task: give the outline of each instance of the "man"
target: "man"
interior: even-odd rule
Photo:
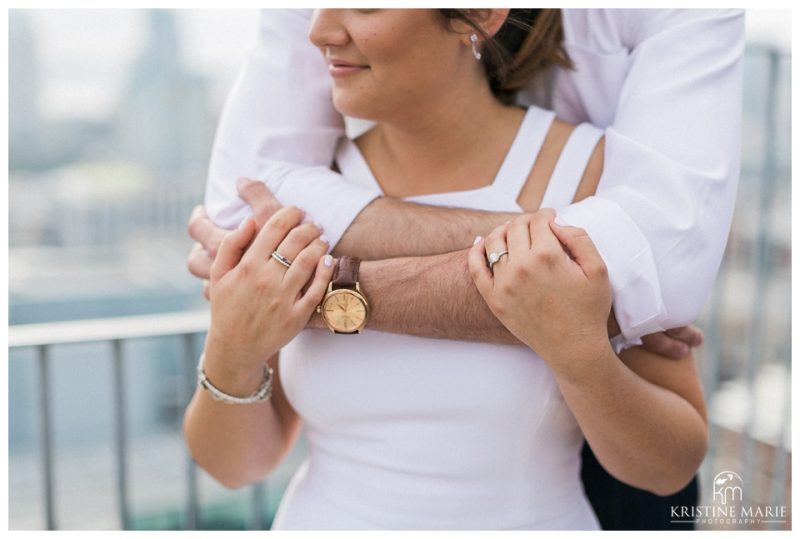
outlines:
[[[698,332],[685,327],[699,315],[721,260],[733,210],[738,174],[741,121],[741,61],[743,50],[743,14],[738,11],[563,10],[565,43],[576,70],[557,70],[548,86],[529,89],[519,101],[552,107],[562,119],[575,123],[588,121],[606,129],[604,171],[597,194],[559,213],[565,223],[586,229],[605,260],[615,298],[608,332],[621,346],[640,342],[666,355],[682,356],[701,339]],[[330,82],[321,55],[306,39],[310,13],[302,11],[266,11],[262,19],[259,43],[242,69],[222,115],[211,163],[206,203],[211,219],[221,228],[234,226],[248,213],[248,205],[237,197],[235,178],[245,176],[267,182],[242,182],[238,193],[253,207],[261,223],[281,204],[299,206],[323,226],[334,253],[362,257],[361,282],[369,297],[373,311],[368,327],[379,330],[453,339],[516,342],[482,302],[466,270],[466,249],[477,234],[483,235],[514,215],[419,205],[393,199],[350,183],[328,168],[336,141],[343,132],[342,120],[330,104]],[[670,500],[656,497],[615,482],[596,462],[587,448],[583,471],[586,490],[604,528],[669,528],[669,505],[696,503],[696,482]],[[190,232],[200,243],[190,257],[190,270],[205,278],[215,245],[224,233],[198,210],[190,221]],[[309,324],[321,328],[318,316]]]

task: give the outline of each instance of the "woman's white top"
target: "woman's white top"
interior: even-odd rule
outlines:
[[[272,529],[596,529],[600,527],[585,496],[579,475],[582,435],[545,362],[527,347],[424,338],[366,330],[359,335],[334,335],[329,330],[305,329],[280,354],[281,380],[288,400],[302,417],[310,455],[295,474],[280,505]],[[493,183],[480,189],[410,197],[406,200],[427,204],[501,211],[521,211],[516,202],[555,114],[531,106]],[[558,208],[570,204],[587,162],[602,132],[586,123],[575,129],[561,156],[543,199],[549,206]],[[380,188],[354,142],[343,138],[336,152],[338,166],[347,178],[373,188]]]

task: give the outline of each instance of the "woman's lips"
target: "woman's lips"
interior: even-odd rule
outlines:
[[[343,77],[353,75],[370,68],[366,65],[358,65],[345,62],[333,61],[329,61],[329,72],[334,77]]]

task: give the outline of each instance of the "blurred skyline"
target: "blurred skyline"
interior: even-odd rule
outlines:
[[[42,92],[40,106],[45,114],[54,118],[81,116],[90,119],[98,119],[108,114],[116,104],[125,75],[147,38],[146,10],[126,9],[102,10],[82,9],[78,10],[10,10],[24,13],[29,19],[36,40],[37,52],[41,56],[40,78],[48,83]],[[179,54],[188,69],[205,74],[217,84],[211,89],[212,103],[219,108],[248,48],[255,40],[258,21],[258,10],[170,10],[175,19],[179,38]]]

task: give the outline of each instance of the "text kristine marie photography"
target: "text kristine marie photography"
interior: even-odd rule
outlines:
[[[670,523],[693,523],[697,525],[714,526],[728,526],[745,527],[766,524],[786,523],[788,515],[787,505],[779,505],[750,504],[743,501],[743,480],[736,472],[724,471],[715,475],[713,483],[713,497],[714,505],[680,506],[670,506]]]

